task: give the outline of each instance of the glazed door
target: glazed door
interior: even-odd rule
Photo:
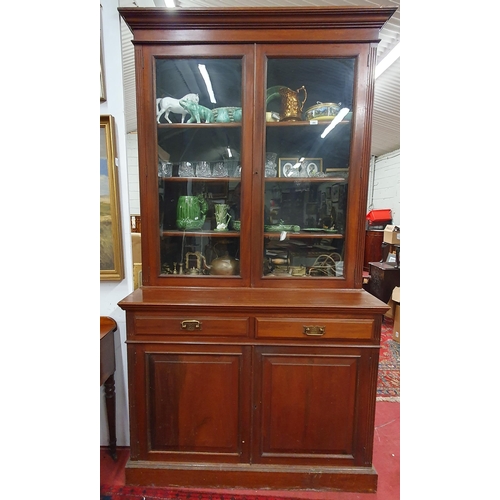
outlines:
[[[361,192],[359,178],[367,173],[368,159],[360,157],[363,129],[355,126],[356,120],[363,112],[366,97],[365,90],[356,90],[355,81],[366,69],[366,48],[354,46],[350,49],[319,45],[292,47],[278,46],[259,47],[257,59],[259,96],[257,100],[257,135],[262,137],[263,149],[261,160],[263,174],[254,187],[260,192],[261,212],[255,222],[255,231],[262,235],[262,264],[256,271],[255,279],[265,286],[318,286],[318,281],[328,280],[328,286],[344,287],[352,282],[358,242],[358,228],[361,217],[360,203],[366,199]]]
[[[145,148],[141,140],[140,159],[148,168],[141,170],[141,207],[144,235],[150,243],[144,259],[142,283],[153,285],[194,285],[241,286],[249,280],[249,208],[245,209],[251,194],[245,194],[251,177],[250,166],[252,162],[253,81],[251,72],[253,65],[253,48],[244,46],[193,46],[188,47],[144,48],[144,65],[151,64],[151,72],[140,72],[146,75],[154,75],[152,81],[144,81],[143,91],[148,97],[150,108],[142,111],[143,117],[141,128],[149,139]],[[145,193],[157,193],[155,199]]]

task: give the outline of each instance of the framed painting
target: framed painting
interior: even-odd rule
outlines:
[[[115,151],[114,118],[110,115],[100,115],[100,122],[100,277],[101,281],[121,281],[124,277],[123,256],[118,183],[115,160],[116,156]]]

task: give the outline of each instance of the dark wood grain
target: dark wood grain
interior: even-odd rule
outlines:
[[[315,489],[372,492],[377,488],[377,474],[372,463],[376,390],[382,316],[389,307],[362,288],[365,224],[374,83],[373,75],[379,30],[396,9],[318,8],[161,9],[119,8],[119,12],[133,33],[135,46],[143,271],[143,285],[118,303],[126,311],[131,452],[126,471],[126,483],[142,485],[295,489]],[[263,232],[264,209],[265,109],[266,68],[268,58],[348,58],[355,61],[355,84],[345,232],[325,236],[329,241],[344,240],[344,276],[285,278],[262,276],[263,240],[274,236]],[[157,152],[154,143],[167,126],[155,123],[155,59],[160,58],[190,58],[232,58],[241,60],[243,83],[241,124],[228,126],[228,133],[241,130],[241,230],[231,236],[240,240],[240,276],[165,275],[160,270]],[[273,124],[272,130],[300,128],[300,124]],[[176,237],[175,228],[166,230],[163,236]],[[172,130],[181,132],[185,126],[173,125]],[[192,130],[204,130],[196,123]]]

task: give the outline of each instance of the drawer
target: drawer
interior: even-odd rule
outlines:
[[[316,318],[256,318],[256,338],[291,339],[372,339],[374,319],[368,318],[367,319],[331,318],[326,319]]]
[[[136,314],[133,321],[134,325],[134,330],[136,335],[159,335],[186,336],[190,335],[236,337],[242,336],[248,337],[250,329],[250,317],[212,317],[192,315],[184,315],[174,316],[162,314]]]

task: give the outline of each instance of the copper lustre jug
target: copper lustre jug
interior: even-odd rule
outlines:
[[[307,98],[307,92],[304,86],[294,91],[286,87],[281,87],[279,92],[281,97],[281,109],[280,118],[282,122],[288,120],[290,121],[302,119],[302,112],[304,104]],[[304,94],[304,99],[300,102],[299,93],[302,90]]]

